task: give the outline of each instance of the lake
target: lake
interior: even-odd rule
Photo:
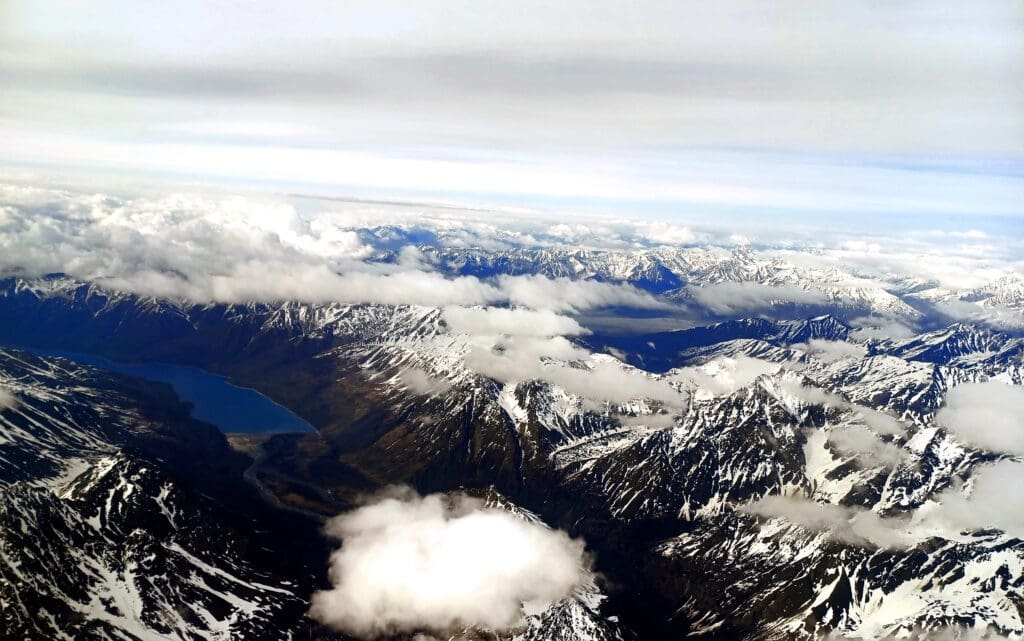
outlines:
[[[233,385],[228,378],[194,367],[164,363],[120,363],[96,355],[56,350],[34,349],[19,346],[15,347],[43,356],[55,356],[116,373],[171,385],[179,397],[193,405],[191,414],[194,418],[212,424],[224,433],[281,433],[316,432],[310,424],[284,407],[253,389]]]

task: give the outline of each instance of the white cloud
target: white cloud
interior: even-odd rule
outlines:
[[[884,435],[898,435],[903,436],[906,432],[906,426],[894,417],[881,411],[857,405],[852,405],[852,408],[869,428],[877,434]]]
[[[697,240],[697,236],[691,228],[662,221],[655,221],[647,223],[637,223],[638,232],[651,242],[658,245],[675,246],[690,244]]]
[[[752,382],[761,375],[777,372],[781,368],[779,364],[740,354],[734,357],[725,357],[716,359],[702,365],[677,369],[672,372],[672,379],[677,380],[694,389],[697,394],[708,394],[715,396],[730,394]]]
[[[846,358],[863,359],[867,353],[866,348],[862,345],[841,341],[832,341],[821,339],[811,339],[805,344],[792,345],[796,348],[800,348],[821,361],[829,363],[838,361]]]
[[[876,433],[867,427],[858,425],[848,425],[833,429],[828,436],[828,441],[834,445],[840,452],[849,456],[855,456],[861,463],[867,467],[881,466],[891,468],[899,466],[910,458],[910,452],[896,445],[880,440]]]
[[[554,336],[579,335],[589,332],[573,319],[548,310],[534,310],[518,309],[446,307],[443,312],[443,318],[451,332],[475,335],[489,335]]]
[[[776,305],[790,303],[817,305],[826,303],[827,299],[823,293],[789,285],[774,286],[751,281],[727,282],[704,285],[699,287],[691,287],[687,289],[697,303],[713,312],[722,315],[737,314],[765,309]]]
[[[901,340],[912,336],[916,333],[904,324],[895,319],[877,316],[855,318],[849,322],[854,329],[850,333],[850,338],[857,340]]]
[[[784,392],[794,397],[805,404],[818,405],[840,409],[850,409],[850,403],[838,395],[816,386],[805,386],[802,380],[792,377],[788,377],[780,381],[779,388]]]
[[[473,343],[465,358],[465,364],[472,371],[505,383],[541,380],[557,385],[569,393],[599,404],[606,402],[623,403],[638,399],[653,399],[673,407],[680,407],[685,403],[686,395],[675,389],[669,381],[622,363],[612,357],[592,354],[562,337],[541,338],[528,336],[509,336],[496,339],[481,337]]]
[[[589,357],[588,351],[578,347],[563,337],[508,336],[499,338],[481,337],[472,342],[465,358],[465,365],[471,370],[485,376],[504,382],[515,382],[540,379],[545,378],[546,369],[544,365],[544,361],[553,360],[562,362],[581,361]]]
[[[648,294],[630,286],[593,281],[573,281],[567,278],[551,278],[535,275],[533,276],[502,276],[498,278],[498,285],[510,303],[537,309],[549,309],[557,311],[575,311],[600,307],[619,305],[646,308],[667,307]]]
[[[859,546],[898,547],[906,544],[905,538],[891,527],[891,520],[884,520],[873,512],[864,509],[817,502],[802,497],[771,495],[739,507],[738,511],[769,518],[781,518],[807,529],[827,533],[832,539]]]
[[[450,383],[444,379],[432,377],[426,372],[417,368],[404,368],[398,375],[399,382],[413,393],[423,395],[431,395],[443,393],[451,388]]]
[[[977,467],[967,488],[953,487],[942,492],[914,512],[898,517],[880,517],[877,513],[862,507],[848,507],[819,502],[796,496],[769,496],[736,508],[740,511],[770,518],[782,518],[808,529],[827,533],[831,538],[853,544],[886,548],[904,548],[913,546],[932,537],[957,539],[961,532],[985,529],[999,529],[1014,537],[1024,537],[1024,494],[1018,490],[1024,485],[1024,463],[1017,461],[1002,461]]]
[[[0,386],[0,410],[12,408],[16,408],[19,403],[18,397],[12,392]]]
[[[292,204],[271,199],[221,198],[176,195],[159,198],[124,199],[8,185],[0,189],[0,274],[38,275],[57,272],[146,295],[228,303],[290,300],[316,302],[415,304],[427,306],[513,304],[544,310],[577,311],[611,304],[653,308],[662,305],[650,296],[630,286],[541,276],[504,276],[492,281],[467,276],[450,278],[432,270],[416,247],[402,246],[396,263],[364,262],[371,250],[343,216],[301,212]],[[568,334],[581,331],[566,321],[561,321]]]
[[[430,495],[422,498],[404,488],[377,497],[373,502],[328,521],[326,533],[344,543],[331,555],[329,575],[333,588],[313,594],[310,616],[337,630],[364,639],[421,631],[442,634],[469,626],[503,632],[517,625],[524,617],[524,604],[539,608],[570,596],[587,578],[588,562],[582,541],[499,509],[486,508],[482,501],[464,496]]]
[[[991,325],[1001,329],[1024,329],[1024,311],[1000,305],[966,301],[962,300],[947,300],[935,303],[936,311],[955,320]]]
[[[959,384],[948,392],[944,406],[936,413],[935,422],[949,430],[960,440],[971,445],[991,452],[1015,454],[1024,456],[1024,387],[1006,384],[995,381]]]
[[[637,399],[652,399],[677,408],[685,404],[686,396],[677,390],[667,381],[611,359],[592,360],[583,368],[551,365],[543,368],[543,376],[537,377],[551,382],[568,392],[596,402],[624,403]]]
[[[967,494],[959,487],[948,488],[919,510],[915,525],[920,537],[930,535],[949,536],[965,530],[975,530],[983,528],[994,528],[1002,530],[1013,536],[1024,538],[1024,494],[1020,491],[1024,484],[1024,462],[1005,460],[977,467],[966,488]]]

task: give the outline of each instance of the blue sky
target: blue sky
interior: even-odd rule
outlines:
[[[89,174],[125,184],[150,180],[339,196],[418,199],[643,216],[759,215],[779,220],[784,216],[933,216],[937,220],[1024,214],[1024,4],[1007,0],[928,2],[652,2],[476,3],[455,1],[315,3],[214,2],[85,4],[44,0],[0,5],[0,151],[8,178],[73,180]]]

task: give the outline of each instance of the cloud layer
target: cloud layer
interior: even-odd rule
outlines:
[[[331,556],[329,574],[333,588],[313,594],[310,616],[337,630],[366,640],[395,634],[427,631],[440,634],[470,626],[503,632],[517,625],[524,616],[524,603],[537,608],[568,597],[586,580],[588,563],[582,542],[499,509],[487,508],[479,500],[460,495],[420,497],[408,489],[394,489],[353,511],[333,518],[326,527],[327,534],[342,541],[342,546]]]
[[[501,2],[482,5],[456,0],[362,2],[282,8],[269,1],[217,7],[189,0],[176,10],[114,2],[87,12],[67,0],[43,0],[6,5],[0,27],[4,118],[0,125],[0,157],[23,163],[294,185],[345,193],[484,194],[520,204],[525,197],[605,201],[667,201],[694,206],[750,207],[807,211],[1020,212],[1019,158],[1024,129],[1020,108],[1019,4],[1008,0],[951,0],[938,12],[926,3],[880,4],[858,1],[818,6],[788,0],[768,6],[754,0],[610,2],[597,9],[590,3]]]
[[[346,216],[329,213],[305,216],[287,201],[177,196],[129,199],[7,186],[0,189],[0,275],[36,276],[58,272],[144,295],[230,303],[283,300],[428,306],[510,304],[547,310],[547,322],[555,321],[552,311],[576,311],[610,305],[660,307],[652,297],[630,286],[598,282],[579,282],[537,275],[505,276],[485,280],[471,276],[447,277],[422,262],[415,247],[406,244],[393,262],[366,262],[373,249],[364,243]],[[557,330],[579,334],[580,329],[566,319]]]

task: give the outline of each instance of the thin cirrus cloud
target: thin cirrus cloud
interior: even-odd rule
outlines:
[[[892,6],[860,1],[838,4],[723,2],[557,3],[474,4],[458,0],[420,2],[316,3],[284,9],[275,3],[189,3],[176,9],[117,2],[89,8],[61,1],[6,3],[0,23],[3,93],[0,99],[0,149],[9,163],[141,172],[209,181],[311,188],[334,193],[414,194],[507,203],[565,203],[621,210],[643,201],[694,207],[892,213],[1019,214],[1024,144],[1019,28],[1024,12],[1009,0]]]

